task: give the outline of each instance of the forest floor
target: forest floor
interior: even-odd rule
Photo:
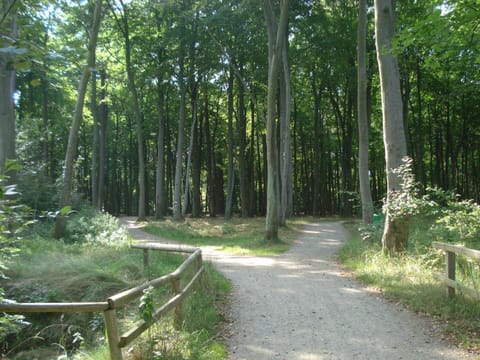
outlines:
[[[225,331],[231,360],[280,360],[419,359],[475,359],[476,357],[449,343],[442,335],[442,327],[429,318],[412,313],[401,306],[385,299],[379,291],[364,286],[354,279],[337,261],[336,253],[349,235],[340,222],[320,222],[305,226],[289,251],[281,255],[266,257],[256,257],[226,254],[209,249],[203,249],[204,259],[211,262],[231,280],[233,287],[229,307],[230,323]],[[172,242],[143,232],[131,217],[122,219],[134,239]]]

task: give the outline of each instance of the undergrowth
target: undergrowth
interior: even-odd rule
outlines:
[[[458,291],[454,298],[447,298],[445,286],[435,281],[433,273],[445,273],[445,255],[431,246],[434,240],[480,250],[480,206],[472,200],[463,200],[453,192],[435,188],[423,188],[414,180],[412,159],[404,158],[402,166],[394,170],[403,181],[400,188],[384,206],[390,217],[405,217],[409,219],[408,251],[388,256],[381,248],[381,240],[383,232],[383,224],[381,217],[374,217],[374,224],[359,227],[357,223],[351,223],[347,225],[352,234],[351,240],[341,249],[340,258],[349,268],[353,269],[357,277],[366,283],[381,290],[385,295],[407,306],[416,312],[428,314],[441,321],[446,333],[450,334],[457,342],[480,353],[480,302]],[[478,260],[456,254],[456,280],[480,294],[480,266]]]
[[[359,231],[359,224],[353,222],[346,224],[351,233],[351,237],[341,250],[339,255],[342,262],[355,273],[356,277],[366,284],[380,290],[386,297],[402,304],[417,313],[430,315],[443,326],[444,331],[454,341],[475,352],[480,352],[480,302],[459,293],[453,300],[447,297],[445,287],[434,279],[433,273],[443,273],[445,268],[444,254],[440,251],[431,248],[431,241],[439,240],[438,233],[439,229],[433,230],[439,223],[433,216],[423,216],[412,220],[410,226],[409,251],[399,256],[388,256],[382,252],[381,245],[382,226],[370,226],[367,230],[363,228]],[[461,256],[457,256],[457,280],[480,291],[478,278],[480,274],[478,264]]]
[[[183,256],[151,251],[148,272],[143,270],[143,251],[129,247],[125,229],[119,228],[117,220],[108,215],[90,209],[71,215],[67,238],[59,241],[50,238],[52,223],[41,222],[19,242],[20,253],[8,261],[7,277],[0,284],[5,290],[7,297],[18,302],[70,302],[103,301],[109,296],[175,270],[182,262]],[[173,329],[171,317],[167,316],[138,339],[127,350],[127,359],[226,359],[224,343],[215,340],[216,332],[222,320],[222,314],[219,307],[229,289],[228,281],[207,264],[201,283],[189,297],[183,308],[185,322],[180,329]],[[110,359],[106,343],[103,314],[70,313],[66,314],[27,314],[21,325],[21,330],[7,333],[0,340],[0,355],[12,359],[93,359],[97,360]],[[143,318],[145,312],[138,301],[118,313],[121,330],[126,331]],[[171,290],[167,287],[154,292],[155,306],[161,306],[171,295]],[[155,340],[155,346],[150,345]]]

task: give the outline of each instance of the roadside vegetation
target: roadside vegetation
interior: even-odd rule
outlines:
[[[238,254],[259,255],[273,255],[285,252],[290,246],[298,231],[302,224],[310,220],[307,218],[298,218],[288,221],[288,225],[279,229],[279,235],[280,241],[276,243],[266,242],[264,238],[265,224],[265,218],[234,218],[227,221],[222,218],[204,218],[196,219],[188,218],[184,221],[180,222],[170,220],[156,221],[149,222],[142,230],[159,237],[175,240],[183,243],[201,247],[211,247],[217,250]]]
[[[20,236],[2,238],[2,251],[8,248],[13,253],[1,256],[6,269],[0,285],[4,290],[3,298],[20,302],[68,302],[103,301],[109,296],[175,270],[182,263],[182,256],[151,251],[149,271],[144,274],[142,250],[130,248],[127,233],[112,216],[86,207],[79,212],[70,214],[66,235],[62,240],[52,239],[53,221],[45,219],[27,227]],[[180,329],[174,329],[171,318],[167,317],[153,326],[127,349],[129,359],[226,359],[225,345],[216,337],[223,320],[223,303],[230,288],[228,281],[207,263],[201,284],[188,298],[182,309],[184,321]],[[10,359],[90,359],[101,360],[110,358],[106,342],[103,314],[26,314],[22,316],[1,317],[0,354]],[[149,314],[146,299],[155,299],[155,306],[161,305],[170,294],[168,288],[153,294],[148,294],[121,313],[120,323],[123,331]],[[27,213],[16,213],[16,221],[19,225],[26,222]],[[2,224],[7,222],[3,213]]]
[[[480,302],[458,292],[454,300],[447,297],[445,287],[433,279],[433,273],[445,273],[445,257],[443,252],[432,248],[432,241],[440,241],[480,250],[480,206],[472,201],[459,200],[455,194],[437,189],[426,189],[421,197],[414,189],[412,193],[399,196],[404,200],[398,202],[393,206],[398,206],[398,211],[410,216],[409,243],[408,251],[398,256],[388,256],[382,252],[381,239],[383,231],[383,218],[378,214],[372,226],[362,226],[356,222],[345,223],[352,235],[350,241],[341,249],[340,256],[343,263],[354,272],[356,277],[365,283],[380,290],[385,296],[393,301],[401,303],[417,313],[430,315],[443,327],[445,334],[456,342],[475,352],[480,352]],[[480,268],[479,263],[463,256],[457,256],[457,280],[480,292]]]

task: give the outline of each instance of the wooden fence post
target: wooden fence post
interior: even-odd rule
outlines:
[[[143,249],[143,260],[144,270],[144,274],[148,276],[147,278],[149,279],[149,273],[148,275],[149,265],[149,249]]]
[[[112,309],[104,311],[105,322],[109,347],[111,360],[123,360],[122,353],[121,349],[119,345],[119,338],[117,322],[115,309]]]
[[[456,254],[455,253],[450,251],[445,251],[446,257],[446,274],[449,280],[455,281]],[[449,298],[453,298],[455,295],[455,288],[450,286],[447,286],[447,290],[448,296]]]
[[[174,310],[174,320],[173,318],[174,324],[174,329],[179,330],[181,326],[182,322],[182,302],[179,302],[176,306]],[[172,289],[173,293],[175,296],[181,293],[181,288],[180,279],[175,279],[171,281]]]

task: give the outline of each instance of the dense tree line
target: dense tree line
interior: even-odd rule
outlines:
[[[17,181],[27,202],[40,211],[58,210],[67,145],[78,94],[77,87],[87,63],[95,3],[102,5],[103,20],[98,37],[94,66],[89,66],[90,78],[73,158],[73,197],[68,202],[86,201],[113,214],[172,216],[267,215],[267,177],[277,176],[277,195],[285,206],[283,216],[297,214],[353,216],[361,211],[359,194],[357,80],[357,30],[359,9],[357,1],[290,1],[285,42],[275,44],[283,48],[273,103],[268,95],[272,39],[265,25],[271,15],[274,24],[280,24],[280,6],[287,1],[199,1],[187,0],[149,1],[24,1],[2,0],[0,61],[1,101],[1,159],[16,157],[24,166]],[[422,185],[453,189],[466,198],[480,199],[480,143],[479,28],[480,9],[477,1],[428,1],[397,2],[396,32],[392,50],[398,58],[407,154],[413,158],[415,175]],[[370,132],[368,144],[370,187],[374,204],[378,208],[387,191],[378,70],[376,60],[373,14],[373,3],[367,3],[365,53],[365,109]],[[13,94],[16,132],[11,128],[11,114],[5,114]],[[277,152],[271,155],[278,168],[272,173],[267,160],[272,141]],[[16,151],[12,151],[11,138],[16,137]],[[264,12],[270,3],[270,14]]]

